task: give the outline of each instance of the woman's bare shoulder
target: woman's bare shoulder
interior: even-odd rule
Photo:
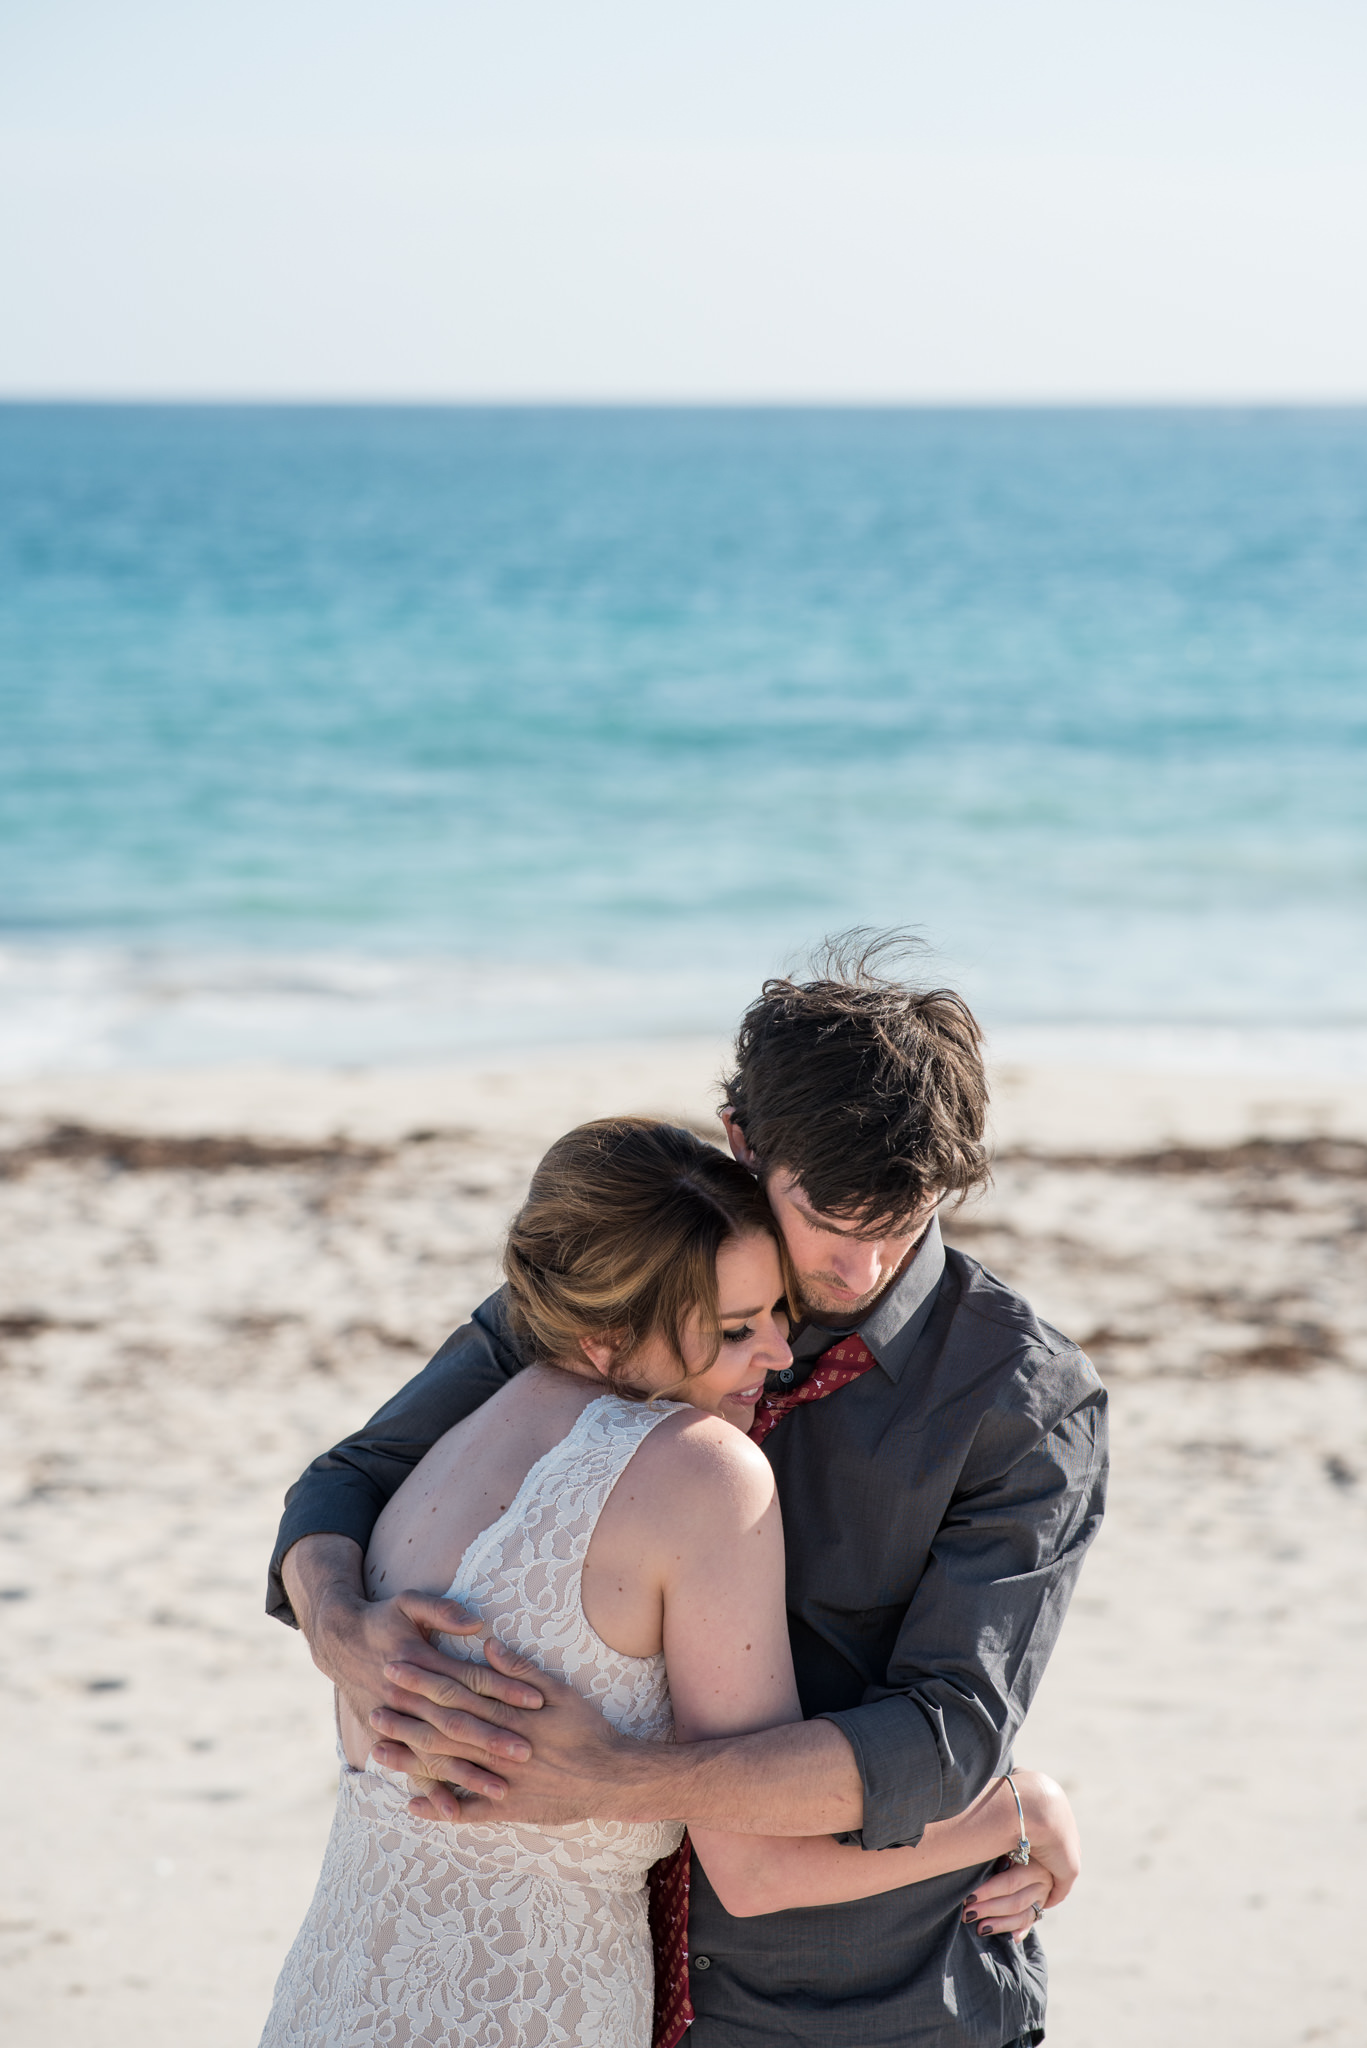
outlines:
[[[555,1426],[562,1421],[566,1429],[580,1410],[595,1398],[602,1390],[579,1376],[535,1363],[517,1373],[486,1400],[450,1428],[433,1448],[483,1432],[500,1434],[521,1428],[527,1424]]]
[[[761,1512],[775,1497],[773,1470],[757,1446],[739,1429],[716,1414],[682,1406],[648,1436],[633,1464],[639,1467],[642,1481],[669,1498],[700,1505],[724,1501],[747,1512]]]
[[[473,1459],[481,1468],[500,1473],[493,1487],[510,1483],[506,1472],[521,1463],[525,1469],[566,1434],[585,1405],[595,1397],[595,1388],[569,1374],[530,1365],[432,1443],[391,1499],[380,1519],[386,1526],[418,1501],[426,1502]]]

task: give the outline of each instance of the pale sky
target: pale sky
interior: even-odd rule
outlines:
[[[1367,399],[1367,7],[1359,0],[695,0],[669,9],[643,0],[275,0],[0,0],[0,395],[435,399],[1004,400]]]

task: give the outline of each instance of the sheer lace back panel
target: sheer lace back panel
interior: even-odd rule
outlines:
[[[649,2048],[653,1976],[645,1903],[645,1872],[682,1839],[678,1825],[588,1822],[557,1829],[428,1823],[408,1815],[409,1782],[374,1765],[353,1771],[344,1762],[336,1816],[313,1904],[281,1974],[261,2048],[443,2048],[450,2042],[486,2048]],[[449,1590],[497,1636],[596,1702],[610,1723],[633,1736],[667,1740],[673,1729],[663,1657],[627,1657],[602,1642],[583,1614],[581,1581],[585,1555],[604,1503],[640,1444],[679,1404],[645,1407],[608,1394],[588,1405],[566,1437],[532,1467],[508,1510],[468,1547]],[[440,1646],[457,1659],[479,1655],[475,1639],[446,1637]]]
[[[661,1403],[649,1408],[608,1395],[587,1406],[568,1435],[531,1469],[506,1513],[474,1540],[466,1552],[448,1593],[482,1617],[490,1632],[596,1702],[608,1720],[624,1732],[640,1736],[666,1735],[673,1727],[662,1655],[637,1659],[612,1650],[590,1626],[582,1606],[582,1571],[591,1537],[611,1491],[645,1436],[681,1404]],[[441,1648],[462,1660],[478,1653],[471,1638],[442,1637]]]

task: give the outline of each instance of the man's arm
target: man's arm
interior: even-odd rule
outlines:
[[[435,1441],[504,1385],[522,1364],[507,1328],[502,1293],[480,1305],[470,1323],[453,1333],[426,1368],[354,1435],[314,1462],[290,1491],[270,1567],[267,1612],[302,1628],[317,1667],[339,1687],[362,1725],[375,1707],[398,1697],[383,1675],[386,1662],[401,1657],[433,1674],[450,1674],[460,1667],[430,1644],[432,1633],[469,1634],[481,1626],[456,1604],[424,1590],[405,1590],[387,1601],[367,1601],[362,1576],[365,1547],[384,1504]],[[485,1752],[500,1762],[526,1755],[527,1744],[520,1738],[489,1729]],[[503,1792],[502,1780],[473,1764],[464,1778],[472,1790],[496,1798]],[[531,1709],[540,1705],[540,1695],[526,1686],[502,1682],[499,1698]]]
[[[316,1603],[326,1604],[329,1565],[335,1572],[337,1590],[360,1595],[360,1563],[379,1514],[400,1484],[436,1440],[500,1389],[523,1364],[508,1326],[502,1288],[477,1308],[470,1322],[450,1335],[426,1367],[354,1434],[314,1460],[289,1491],[269,1570],[267,1613],[294,1626],[302,1622],[281,1572],[290,1549],[305,1537],[347,1538],[359,1554],[353,1559],[341,1548],[315,1549],[309,1584]]]
[[[753,1734],[680,1744],[641,1741],[618,1733],[584,1697],[489,1638],[483,1649],[490,1665],[449,1666],[444,1675],[404,1661],[386,1667],[395,1703],[375,1710],[370,1723],[385,1739],[375,1744],[375,1759],[393,1770],[435,1780],[410,1810],[429,1818],[561,1826],[589,1818],[628,1821],[680,1820],[741,1833],[780,1836],[841,1833],[858,1827],[862,1814],[862,1787],[852,1748],[841,1732],[822,1720],[789,1724]],[[450,1785],[468,1786],[477,1761],[499,1756],[492,1744],[501,1733],[525,1736],[523,1761],[496,1765],[507,1788],[496,1809],[477,1799],[457,1799]],[[544,1701],[534,1716],[504,1703],[503,1690],[514,1676],[529,1680]],[[447,1748],[432,1748],[432,1729]]]
[[[1080,1398],[1052,1427],[1034,1436],[1018,1408],[989,1413],[899,1633],[884,1684],[868,1688],[862,1705],[824,1717],[844,1734],[854,1752],[863,1788],[863,1822],[846,1837],[871,1850],[916,1844],[928,1824],[960,1814],[1008,1764],[1012,1747],[1056,1642],[1086,1552],[1103,1519],[1107,1471],[1106,1393],[1082,1354],[1075,1354],[1077,1373],[1067,1375]]]
[[[467,1784],[466,1769],[496,1757],[490,1725],[525,1735],[534,1753],[525,1763],[496,1763],[510,1790],[497,1807],[502,1820],[563,1824],[592,1817],[639,1821],[679,1819],[739,1832],[777,1835],[834,1833],[872,1849],[916,1845],[928,1824],[961,1813],[1004,1766],[1058,1634],[1083,1557],[1102,1517],[1106,1471],[1105,1393],[1079,1353],[1075,1404],[1052,1428],[1042,1428],[1015,1407],[985,1417],[970,1465],[900,1629],[884,1685],[871,1687],[860,1707],[755,1735],[678,1746],[641,1744],[617,1735],[577,1694],[537,1675],[547,1706],[534,1718],[476,1692],[491,1681],[474,1665],[440,1678],[401,1659],[388,1670],[394,1692],[371,1722],[387,1739],[375,1753],[395,1770]],[[473,1813],[437,1786],[418,1810],[450,1819]],[[522,1668],[491,1645],[488,1653],[506,1673]]]
[[[862,1813],[862,1789],[852,1751],[832,1724],[816,1719],[751,1735],[678,1745],[643,1743],[618,1734],[577,1694],[492,1638],[485,1647],[505,1683],[519,1673],[546,1696],[535,1724],[538,1735],[562,1714],[573,1726],[556,1730],[524,1771],[498,1764],[518,1788],[503,1795],[458,1798],[440,1782],[409,1803],[411,1811],[424,1818],[464,1823],[520,1821],[529,1807],[541,1825],[568,1824],[582,1815],[586,1778],[594,1811],[619,1820],[673,1818],[727,1837],[819,1838],[832,1850]],[[772,1911],[815,1902],[818,1891],[828,1898],[862,1897],[939,1871],[969,1867],[1014,1846],[1015,1810],[1002,1807],[1012,1825],[1012,1840],[979,1842],[961,1828],[962,1815],[929,1826],[935,1856],[887,1878],[880,1859],[865,1858],[873,1881],[799,1865],[788,1871],[758,1843],[763,1869],[748,1868],[744,1850],[728,1852],[742,1890],[730,1886],[732,1912]],[[1048,1872],[1047,1904],[1058,1905],[1068,1896],[1080,1869],[1075,1825],[1065,1797],[1052,1781],[1026,1773],[1025,1807],[1034,1863]],[[1015,1894],[1019,1885],[1004,1878],[983,1892],[999,1932],[1015,1932],[1029,1910]],[[374,1749],[378,1761],[401,1771],[417,1769],[418,1761],[401,1743],[381,1742]],[[418,1703],[438,1722],[443,1711],[424,1700]],[[468,1784],[473,1765],[454,1766]]]

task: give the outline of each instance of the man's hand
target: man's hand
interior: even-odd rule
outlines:
[[[386,1682],[403,1694],[396,1710],[380,1708],[370,1724],[387,1739],[373,1750],[380,1763],[411,1776],[469,1788],[468,1773],[493,1756],[508,1790],[496,1807],[454,1797],[425,1781],[411,1810],[422,1817],[552,1826],[592,1819],[631,1822],[673,1820],[734,1832],[770,1835],[817,1835],[843,1832],[862,1825],[863,1788],[854,1754],[845,1736],[829,1721],[796,1722],[742,1736],[679,1743],[646,1741],[622,1735],[587,1700],[492,1639],[483,1646],[492,1670],[465,1663],[434,1673],[431,1658],[389,1665]],[[503,1689],[520,1678],[545,1701],[533,1718]],[[525,1761],[513,1761],[494,1747],[497,1729],[532,1751]]]
[[[386,1665],[384,1676],[397,1704],[379,1706],[370,1716],[370,1725],[385,1737],[373,1754],[386,1768],[431,1781],[409,1807],[420,1818],[562,1826],[590,1819],[635,1818],[628,1810],[634,1759],[643,1763],[664,1745],[648,1745],[619,1734],[580,1693],[541,1672],[491,1637],[483,1646],[489,1665],[469,1664],[402,1658]],[[506,1773],[506,1790],[489,1793],[473,1781],[492,1754]],[[460,1798],[453,1786],[481,1796]],[[537,1701],[534,1722],[529,1699]]]
[[[286,1555],[281,1576],[317,1667],[334,1682],[363,1728],[379,1708],[402,1707],[416,1735],[423,1726],[424,1701],[387,1679],[384,1667],[397,1661],[430,1680],[454,1681],[473,1668],[446,1656],[429,1641],[432,1634],[479,1635],[483,1625],[452,1600],[419,1591],[406,1591],[388,1600],[372,1602],[363,1596],[360,1546],[341,1536],[320,1535],[301,1539]],[[489,1800],[500,1800],[508,1788],[488,1767],[491,1761],[527,1757],[530,1748],[522,1738],[486,1721],[481,1723],[482,1740],[459,1771],[443,1770],[442,1775]],[[522,1681],[494,1672],[483,1674],[491,1694],[485,1712],[513,1706],[532,1711],[540,1705],[541,1694]],[[425,1739],[441,1743],[440,1731],[426,1726]]]

